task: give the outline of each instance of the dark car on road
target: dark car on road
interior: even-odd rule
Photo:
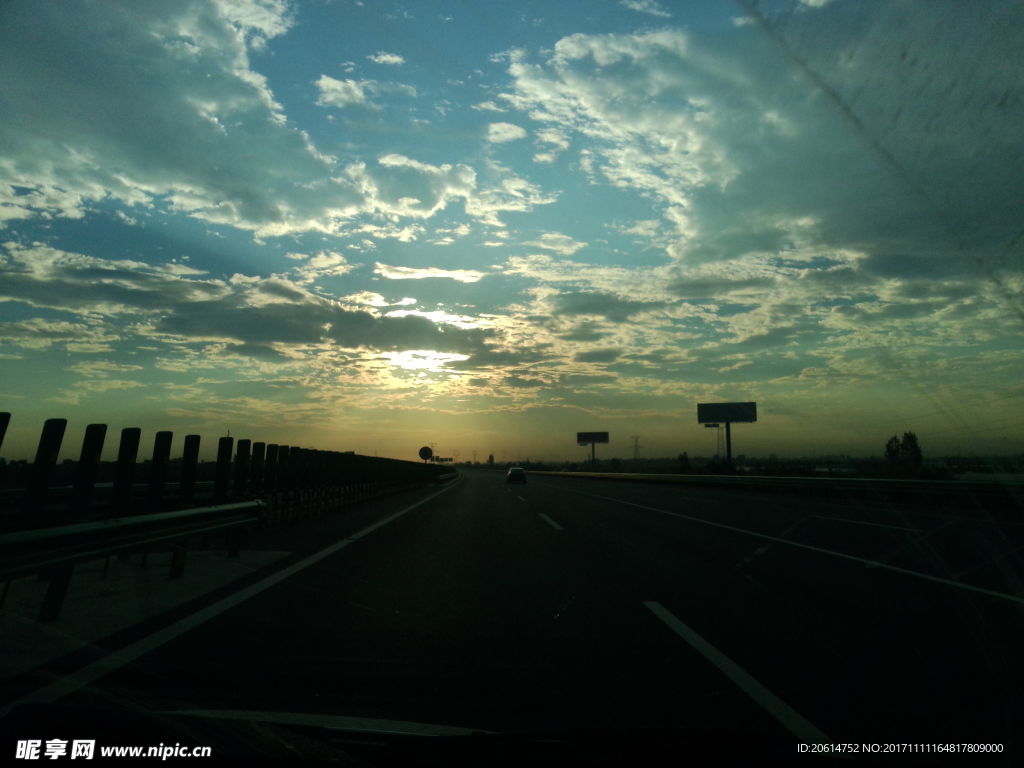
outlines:
[[[526,483],[526,474],[524,469],[520,467],[510,467],[506,476],[506,483]]]

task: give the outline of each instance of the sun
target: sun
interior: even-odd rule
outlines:
[[[380,357],[389,361],[393,366],[408,370],[436,372],[441,372],[444,366],[451,363],[467,360],[470,356],[454,353],[444,353],[431,350],[407,350],[399,352],[384,352]]]

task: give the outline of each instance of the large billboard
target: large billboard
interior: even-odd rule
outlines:
[[[580,444],[605,443],[609,442],[609,432],[577,432],[577,443]]]
[[[756,402],[734,402],[732,403],[704,403],[697,406],[699,423],[717,423],[757,422]]]

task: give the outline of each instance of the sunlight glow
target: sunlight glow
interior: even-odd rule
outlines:
[[[380,357],[387,360],[393,365],[406,370],[422,370],[440,373],[445,365],[455,362],[459,362],[469,359],[468,355],[445,353],[429,350],[407,350],[399,352],[384,352]]]

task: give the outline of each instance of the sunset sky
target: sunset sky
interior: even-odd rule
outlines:
[[[29,457],[45,417],[70,419],[63,457],[75,457],[86,423],[136,427],[175,430],[175,456],[186,432],[202,434],[207,457],[218,435],[411,459],[422,444],[459,459],[583,458],[576,431],[609,431],[612,441],[598,455],[632,457],[634,434],[644,456],[712,455],[715,436],[696,422],[697,402],[757,401],[760,421],[734,428],[735,451],[752,455],[881,454],[888,435],[913,429],[927,455],[1024,452],[1024,56],[1024,12],[1018,2],[794,0],[768,2],[369,0],[130,0],[106,2],[16,0],[0,5],[0,408],[14,415],[0,456]]]

